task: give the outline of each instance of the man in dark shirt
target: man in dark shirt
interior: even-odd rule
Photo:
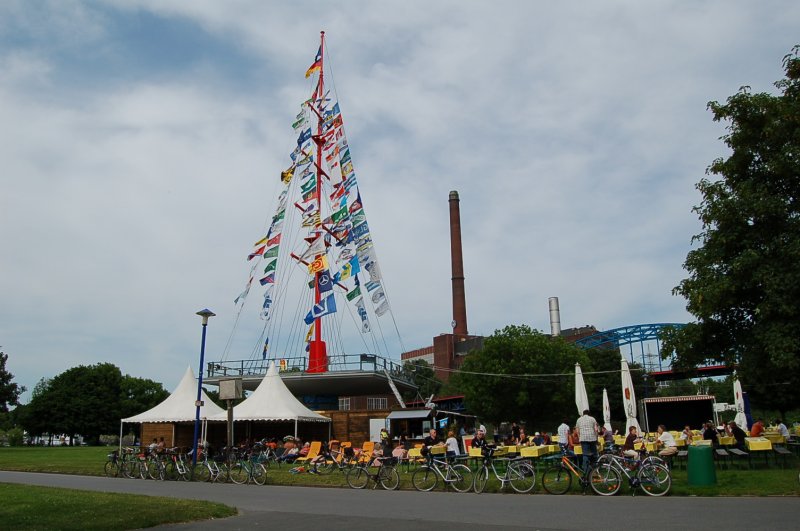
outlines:
[[[518,441],[520,437],[520,428],[517,424],[516,422],[512,422],[511,432],[511,436],[514,441]]]
[[[746,433],[733,421],[729,422],[731,435],[735,438],[736,442],[735,447],[740,450],[745,451],[745,441]]]
[[[429,450],[431,447],[444,445],[437,437],[437,432],[435,428],[430,428],[429,435],[424,438],[423,443],[424,445],[421,454],[429,461],[433,460],[431,454]]]
[[[717,447],[719,443],[718,438],[717,430],[716,429],[711,422],[707,422],[705,428],[703,432],[703,440],[710,440],[713,447]]]

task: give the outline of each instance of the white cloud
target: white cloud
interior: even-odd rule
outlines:
[[[780,59],[794,43],[798,7],[791,3],[671,3],[652,7],[629,2],[541,6],[533,3],[397,2],[301,3],[140,1],[91,4],[77,2],[5,3],[0,18],[0,137],[3,274],[0,278],[0,338],[12,370],[27,387],[78,363],[114,362],[127,372],[175,385],[188,362],[194,366],[200,331],[194,312],[207,305],[220,315],[210,323],[209,356],[222,352],[235,317],[232,301],[245,283],[248,267],[242,260],[270,217],[293,140],[289,124],[310,88],[302,76],[315,53],[319,29],[327,30],[330,59],[366,210],[404,347],[419,347],[450,327],[448,191],[460,191],[470,332],[487,334],[511,322],[548,330],[547,297],[560,296],[563,328],[593,323],[602,329],[644,322],[688,321],[683,301],[669,294],[685,273],[680,268],[699,225],[690,208],[700,201],[693,187],[713,158],[724,154],[721,125],[712,123],[705,102],[725,98],[745,83],[764,91],[781,76]],[[193,27],[200,46],[173,57],[165,34],[172,22]],[[230,357],[247,357],[261,323],[248,306]],[[150,29],[148,49],[164,52],[148,56],[143,43],[118,31],[140,23],[140,15],[160,17],[165,24]],[[146,61],[162,61],[149,71]]]

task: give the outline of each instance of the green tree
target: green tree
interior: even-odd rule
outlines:
[[[494,424],[504,421],[524,421],[531,426],[557,425],[562,416],[577,417],[574,401],[574,365],[579,362],[584,370],[591,368],[588,353],[558,338],[552,338],[524,325],[510,325],[486,338],[482,349],[469,355],[465,360],[459,373],[454,374],[455,385],[463,391],[467,408],[481,419]]]
[[[0,413],[8,413],[10,406],[17,406],[19,397],[26,389],[25,387],[13,382],[14,375],[7,370],[6,365],[8,355],[0,350]]]
[[[418,388],[417,392],[404,392],[403,397],[405,401],[422,400],[426,400],[432,395],[438,395],[443,385],[442,381],[436,377],[434,370],[427,361],[420,359],[409,361],[403,363],[403,371],[406,377],[414,381]]]
[[[722,138],[730,150],[730,156],[713,161],[706,172],[713,178],[704,178],[697,185],[703,200],[694,210],[702,221],[702,232],[693,238],[701,245],[688,253],[684,266],[690,275],[672,291],[687,300],[687,310],[698,319],[681,330],[673,330],[666,333],[664,355],[677,354],[676,366],[689,369],[708,362],[736,365],[738,373],[749,389],[751,399],[762,407],[776,409],[783,413],[800,402],[800,119],[800,61],[797,47],[784,60],[785,78],[775,84],[781,94],[753,93],[746,86],[724,103],[709,102],[715,121],[728,122],[727,133]]]
[[[121,418],[125,418],[133,416],[148,410],[157,405],[167,398],[170,393],[164,389],[163,385],[152,380],[135,377],[128,375],[123,375],[121,382],[121,403],[120,408],[121,414]]]

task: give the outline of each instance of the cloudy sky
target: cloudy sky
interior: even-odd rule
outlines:
[[[725,155],[723,125],[713,123],[706,102],[725,99],[743,85],[767,92],[782,75],[780,60],[797,41],[798,2],[636,2],[410,1],[284,2],[192,0],[68,1],[2,0],[0,12],[0,342],[18,382],[29,387],[76,365],[109,361],[135,376],[156,379],[172,390],[188,364],[197,367],[201,323],[195,312],[207,306],[218,314],[209,325],[207,359],[217,359],[225,349],[237,313],[233,301],[248,277],[246,257],[271,213],[295,138],[290,125],[309,88],[303,75],[317,51],[320,30],[325,30],[332,72],[365,207],[403,346],[409,349],[429,345],[432,337],[451,328],[448,191],[460,192],[470,333],[487,335],[510,322],[549,331],[547,298],[560,297],[563,328],[591,324],[603,329],[642,323],[689,321],[683,300],[670,293],[683,276],[682,263],[700,224],[690,209],[700,201],[694,186],[714,158]],[[241,315],[243,334],[258,333],[258,307]]]

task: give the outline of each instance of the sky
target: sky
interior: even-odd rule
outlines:
[[[643,323],[689,322],[684,300],[670,292],[687,275],[681,266],[701,226],[691,209],[701,201],[695,186],[713,159],[726,156],[725,124],[714,123],[706,103],[725,100],[742,86],[775,93],[772,83],[782,77],[781,60],[796,42],[800,3],[788,1],[635,2],[413,1],[281,2],[192,0],[68,1],[0,1],[0,343],[16,382],[29,388],[74,366],[110,362],[126,373],[175,387],[189,364],[197,371],[201,328],[196,312],[207,307],[217,314],[207,327],[206,360],[249,358],[247,348],[228,345],[238,312],[232,300],[240,293],[250,271],[245,259],[271,215],[296,137],[290,126],[310,88],[304,74],[319,47],[319,30],[326,30],[327,61],[344,120],[360,191],[403,348],[430,346],[432,337],[451,330],[448,193],[460,192],[469,333],[487,335],[509,324],[524,324],[549,333],[548,297],[559,296],[562,328],[593,325],[602,330]],[[241,311],[237,334],[258,336],[258,307]]]

